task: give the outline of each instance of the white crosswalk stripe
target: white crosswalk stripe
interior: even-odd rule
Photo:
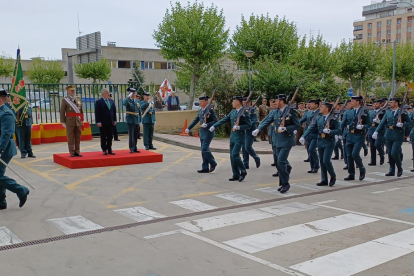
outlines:
[[[104,228],[102,226],[98,225],[87,219],[82,216],[75,216],[71,217],[68,217],[52,219],[46,220],[51,223],[59,229],[59,230],[68,235],[77,233],[82,232],[100,229]]]
[[[278,188],[268,187],[264,187],[266,188],[260,188],[255,190],[261,192],[262,192],[274,195],[282,196],[283,197],[287,197],[291,196],[298,195],[298,194],[288,192],[283,194],[278,191]]]
[[[252,203],[260,201],[260,200],[255,198],[249,197],[244,195],[231,192],[232,193],[227,193],[223,194],[215,195],[217,197],[241,204],[245,204]]]
[[[414,233],[414,228],[381,238],[351,247],[328,255],[291,266],[291,268],[302,272],[312,276],[347,276],[356,274],[400,257],[414,252],[414,245],[413,241]]]
[[[23,241],[18,238],[18,237],[7,228],[4,226],[0,226],[0,246],[4,246],[9,245],[20,243]]]
[[[345,214],[342,215],[302,224],[292,226],[267,232],[257,234],[236,239],[224,242],[225,244],[249,253],[255,253],[272,248],[283,245],[327,234],[346,229],[377,221],[378,219],[352,214]]]
[[[233,213],[211,217],[186,222],[178,223],[176,225],[190,231],[195,232],[199,232],[211,230],[244,223],[256,221],[277,216],[280,216],[293,213],[310,210],[314,209],[319,207],[296,202],[295,202],[293,203],[285,204],[269,207]]]
[[[186,199],[184,200],[169,202],[171,203],[178,206],[188,210],[196,212],[203,211],[212,210],[217,209],[217,207],[201,202],[196,200],[190,199]]]
[[[139,206],[137,207],[128,208],[122,209],[114,210],[115,212],[131,219],[137,222],[147,221],[152,220],[158,218],[165,218],[166,216],[150,210],[146,208]]]

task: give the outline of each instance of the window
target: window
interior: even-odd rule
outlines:
[[[397,43],[401,42],[401,38],[396,38]]]
[[[411,13],[412,12],[412,8],[407,8],[407,13]]]
[[[372,23],[368,23],[368,29],[372,29]]]
[[[162,69],[166,70],[167,68],[167,62],[154,62],[153,69]]]
[[[372,33],[368,33],[368,38],[372,38]]]
[[[397,28],[397,34],[401,34],[401,28]]]
[[[391,30],[387,30],[387,34],[386,32],[387,35],[391,35]]]
[[[117,61],[110,61],[111,65],[111,68],[117,68]]]
[[[125,61],[119,60],[118,63],[118,67],[116,68],[131,68],[131,62],[129,61]]]
[[[176,68],[175,69],[175,64],[171,62],[168,62],[167,67],[168,70],[175,70]]]
[[[354,26],[354,31],[364,30],[363,29],[363,25],[356,25],[358,26]]]
[[[357,34],[359,35],[355,35],[354,39],[362,39],[363,35],[362,37],[362,34]]]
[[[410,23],[412,23],[412,16],[411,16],[407,18],[407,22]]]
[[[154,69],[154,65],[153,62],[141,62],[141,69],[145,70]],[[142,66],[143,65],[145,66]]]
[[[401,18],[398,18],[397,21],[397,25],[401,25]]]
[[[377,27],[381,27],[381,21],[380,21],[378,22],[377,23]]]
[[[386,43],[391,43],[391,39],[386,39]]]
[[[377,33],[377,37],[381,37],[381,31],[378,31]]]
[[[408,27],[407,28],[407,32],[410,33],[412,32],[412,27],[410,26]]]
[[[391,26],[391,24],[392,20],[387,20],[387,26]]]

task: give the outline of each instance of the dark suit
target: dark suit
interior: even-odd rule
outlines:
[[[103,151],[112,151],[112,146],[113,124],[117,121],[116,116],[116,107],[114,101],[111,99],[106,99],[109,103],[109,108],[106,101],[102,98],[97,100],[95,104],[95,120],[97,124],[100,123],[103,125],[98,129],[100,129],[101,147]]]

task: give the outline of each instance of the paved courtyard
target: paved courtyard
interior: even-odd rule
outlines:
[[[22,209],[18,209],[18,199],[8,192],[8,209],[0,212],[0,275],[141,275],[145,276],[296,275],[413,275],[414,237],[414,173],[406,171],[403,178],[383,176],[388,170],[387,164],[367,168],[367,178],[363,181],[341,182],[347,174],[342,160],[333,161],[339,180],[334,187],[318,187],[314,184],[320,180],[319,174],[308,174],[309,163],[303,163],[307,153],[304,147],[294,147],[289,158],[293,168],[291,179],[292,188],[285,196],[277,192],[278,179],[271,176],[276,170],[269,164],[273,162],[271,154],[261,154],[262,165],[258,170],[252,163],[244,182],[228,182],[231,173],[229,153],[214,153],[219,165],[213,174],[199,174],[195,171],[201,168],[200,151],[156,141],[157,152],[164,155],[164,162],[160,163],[113,167],[71,170],[53,163],[53,154],[67,151],[65,143],[34,146],[35,159],[14,158],[10,165],[37,188],[30,195],[27,203]],[[411,145],[404,143],[404,169],[412,169]],[[100,151],[99,139],[80,143],[83,151]],[[127,149],[127,136],[120,136],[121,142],[114,142],[114,150]],[[253,143],[259,149],[271,148],[267,142]],[[369,162],[368,157],[363,157],[364,165]],[[9,170],[9,176],[18,180]]]

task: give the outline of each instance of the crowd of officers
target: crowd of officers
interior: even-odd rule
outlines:
[[[288,160],[291,148],[299,143],[306,146],[308,157],[304,162],[310,162],[310,169],[307,173],[317,173],[321,169],[321,181],[315,185],[332,187],[336,183],[337,177],[331,160],[343,160],[345,164],[344,170],[348,170],[348,176],[344,178],[345,181],[356,180],[356,169],[359,169],[358,179],[362,181],[365,177],[366,171],[360,153],[363,148],[364,156],[371,155],[369,166],[376,166],[379,155],[379,165],[383,165],[388,154],[389,171],[385,176],[396,176],[401,177],[403,173],[402,162],[403,157],[402,144],[409,136],[414,154],[414,113],[411,106],[402,106],[402,98],[379,99],[367,104],[362,96],[354,96],[345,103],[341,102],[323,102],[318,99],[309,100],[308,103],[300,103],[297,108],[290,108],[286,94],[278,94],[268,107],[265,98],[259,107],[252,106],[249,99],[238,96],[233,97],[233,109],[229,114],[219,121],[215,112],[210,108],[209,97],[205,96],[199,98],[200,108],[198,115],[186,130],[187,134],[197,123],[201,125],[200,136],[202,159],[202,168],[198,173],[209,173],[216,169],[217,163],[209,148],[215,129],[228,122],[233,126],[230,137],[230,158],[233,176],[228,181],[243,181],[247,175],[249,167],[249,155],[255,160],[256,167],[260,168],[260,159],[252,147],[254,139],[258,134],[262,141],[269,140],[272,146],[274,161],[272,165],[276,167],[278,171],[272,176],[279,177],[279,192],[284,193],[290,189],[289,181],[292,168]],[[241,150],[243,154],[243,160],[240,156]]]

